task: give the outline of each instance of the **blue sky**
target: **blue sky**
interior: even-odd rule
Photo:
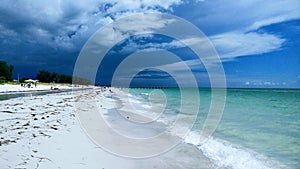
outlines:
[[[44,69],[72,75],[75,62],[83,46],[92,34],[101,28],[114,21],[137,12],[160,12],[174,15],[187,20],[196,26],[210,39],[221,59],[225,73],[228,87],[243,87],[300,88],[300,1],[296,0],[278,1],[265,0],[239,1],[229,0],[225,1],[215,0],[197,0],[193,1],[183,0],[138,0],[134,1],[100,0],[87,1],[83,0],[74,1],[70,0],[46,0],[42,1],[34,0],[21,1],[1,0],[0,5],[0,58],[15,66],[14,76],[29,77],[34,78],[38,70]],[[144,37],[133,37],[117,44],[106,57],[107,62],[102,64],[99,73],[105,67],[106,74],[98,74],[99,79],[105,82],[109,82],[110,76],[109,72],[113,72],[120,59],[145,48],[154,47],[167,50],[180,56],[193,70],[200,86],[208,87],[210,83],[205,68],[193,60],[193,53],[174,40],[166,37],[148,35]],[[165,85],[173,85],[175,80],[165,72],[160,72],[155,69],[147,69],[136,76],[135,83],[146,84],[157,83]],[[166,64],[164,56],[160,56],[163,64],[157,67],[171,67],[176,75],[184,77],[186,72],[181,71],[181,67],[174,63]]]

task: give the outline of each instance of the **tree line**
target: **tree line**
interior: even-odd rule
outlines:
[[[59,83],[69,83],[86,85],[90,85],[91,83],[91,81],[87,79],[79,77],[75,77],[68,75],[63,74],[59,74],[56,72],[52,72],[52,73],[48,71],[44,70],[40,70],[37,75],[36,78],[37,79],[41,82],[45,82],[50,83],[50,82]]]
[[[87,79],[79,77],[74,77],[69,75],[61,74],[60,74],[56,72],[50,72],[46,70],[41,70],[37,73],[36,77],[40,82],[44,82],[49,83],[53,82],[58,83],[80,84],[87,85],[91,84],[91,81]],[[13,81],[13,71],[14,67],[12,65],[8,65],[5,61],[0,61],[0,83],[11,81]],[[19,80],[22,84],[27,78],[23,78]]]
[[[52,73],[48,71],[44,70],[40,70],[36,76],[36,80],[37,79],[41,82],[47,82],[47,83],[51,82],[60,83],[72,83],[72,76],[67,75],[63,74],[59,74],[56,72],[52,72]]]
[[[0,61],[0,83],[2,83],[8,81],[12,81],[13,79],[13,74],[12,72],[14,67],[12,65],[8,65],[5,61]]]

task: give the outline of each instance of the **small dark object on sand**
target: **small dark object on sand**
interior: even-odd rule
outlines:
[[[59,128],[55,127],[51,126],[53,127],[49,127],[54,130],[59,130],[57,129]]]
[[[29,126],[30,124],[29,120],[27,123],[22,126]]]

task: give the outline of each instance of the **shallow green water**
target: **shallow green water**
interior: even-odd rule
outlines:
[[[222,120],[215,134],[215,136],[251,149],[277,160],[293,168],[298,168],[300,164],[300,90],[281,90],[265,89],[261,90],[253,89],[232,89],[227,91],[227,101]]]
[[[228,141],[228,142],[254,151],[273,160],[280,162],[289,168],[298,168],[300,165],[300,90],[281,90],[269,89],[228,89],[227,94],[226,103],[222,118],[217,129],[213,135],[213,137]],[[168,117],[171,121],[175,119],[179,111],[181,101],[179,89],[171,89],[162,89],[168,99],[166,111],[164,115]],[[211,92],[210,89],[200,89],[200,106],[197,120],[195,123],[193,130],[200,131],[209,109],[211,96]],[[147,99],[150,93],[154,89],[131,89],[131,94],[143,97],[143,102],[149,102]],[[184,89],[191,93],[191,95],[198,92],[198,89]],[[192,103],[192,97],[184,97],[187,101],[186,104],[189,104],[189,99]],[[192,104],[188,105],[192,111],[194,108]],[[240,159],[237,156],[237,161]]]

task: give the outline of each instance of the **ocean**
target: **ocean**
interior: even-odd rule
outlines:
[[[211,103],[211,89],[186,89],[171,88],[167,89],[130,89],[130,99],[135,108],[145,112],[151,106],[151,102],[161,102],[161,97],[148,97],[150,96],[163,94],[166,100],[164,111],[156,120],[171,126],[175,123],[178,116],[181,113],[189,115],[188,111],[180,112],[181,102],[180,90],[184,90],[193,97],[195,93],[200,94],[200,105],[196,120],[189,134],[183,139],[186,143],[195,145],[201,151],[214,163],[217,168],[222,167],[235,169],[240,168],[299,168],[300,164],[300,90],[276,89],[227,89],[225,107],[220,121],[215,131],[205,143],[199,144],[199,138],[204,122],[207,117]],[[185,104],[191,103],[194,98],[185,96]],[[196,107],[192,104],[187,106],[192,112]]]

